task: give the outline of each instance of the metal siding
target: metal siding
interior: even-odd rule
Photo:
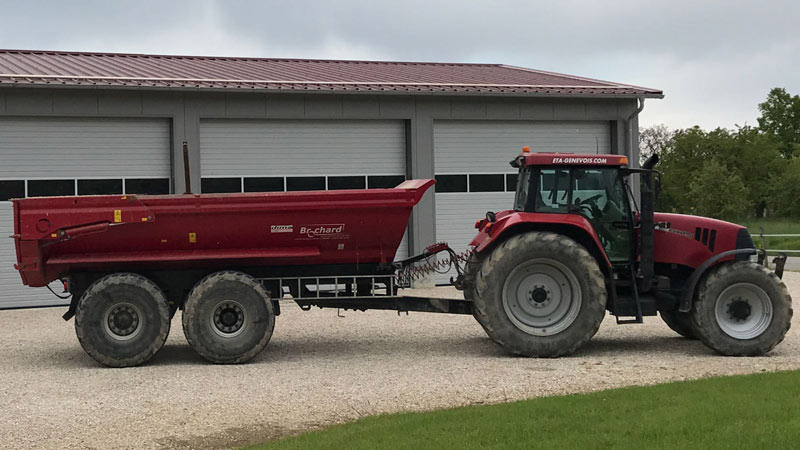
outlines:
[[[168,120],[45,118],[0,118],[0,160],[4,161],[0,168],[0,178],[9,179],[50,178],[77,178],[170,177],[170,129]],[[23,285],[18,273],[13,267],[16,257],[12,239],[0,239],[0,308],[65,305],[69,300],[60,300],[43,288],[29,288]],[[13,210],[10,202],[0,202],[0,237],[4,238],[13,234]],[[52,287],[60,287],[57,281]]]
[[[606,121],[591,122],[575,121],[510,121],[506,122],[486,121],[436,121],[434,127],[434,161],[436,174],[485,172],[490,173],[515,173],[508,163],[527,144],[534,151],[568,152],[579,153],[606,153],[610,153],[610,123]]]
[[[205,177],[235,176],[256,176],[406,175],[406,146],[405,125],[403,121],[351,120],[221,120],[202,120],[200,126],[200,143],[201,175]],[[404,258],[408,253],[408,236],[406,232],[397,253],[397,259]]]
[[[0,153],[3,163],[0,167],[0,178],[99,177],[169,177],[171,172],[170,157],[170,130],[168,121],[149,119],[92,119],[70,118],[0,118]]]
[[[405,175],[405,127],[402,121],[290,120],[203,120],[200,127],[201,169],[202,176],[264,176],[384,174]]]
[[[610,153],[610,126],[608,121],[589,122],[465,121],[442,121],[434,124],[434,157],[436,174],[516,173],[509,163],[524,145],[530,145],[533,151],[545,151],[587,153]],[[437,193],[435,198],[436,204],[436,240],[448,242],[457,252],[463,251],[475,235],[474,223],[489,211],[499,211],[509,209],[513,206],[514,192],[482,192],[478,193]],[[448,283],[454,272],[436,275],[436,284]]]

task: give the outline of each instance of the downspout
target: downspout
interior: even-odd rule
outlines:
[[[638,116],[643,109],[645,104],[645,100],[644,97],[637,97],[638,104],[638,108],[631,113],[625,120],[625,124],[627,136],[628,144],[628,149],[630,158],[633,159],[633,152],[634,144],[633,140],[632,119]],[[639,166],[639,162],[637,158],[636,164],[637,168]]]

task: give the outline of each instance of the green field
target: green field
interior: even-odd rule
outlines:
[[[645,387],[635,387],[578,395],[541,398],[507,404],[467,407],[422,413],[408,413],[367,417],[359,421],[264,444],[250,449],[410,449],[443,448],[472,449],[581,448],[615,448],[716,449],[797,448],[800,444],[800,371],[706,379]]]
[[[800,234],[800,221],[783,219],[760,219],[756,220],[752,220],[740,221],[741,225],[746,226],[750,232],[757,247],[761,249],[761,240],[759,236],[760,230],[763,227],[765,234]],[[767,237],[767,250],[800,250],[800,236],[796,237]],[[800,256],[800,254],[790,254],[790,256]]]

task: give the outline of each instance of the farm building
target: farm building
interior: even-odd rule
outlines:
[[[436,190],[416,207],[397,257],[417,252],[435,241],[445,241],[463,249],[474,234],[473,223],[488,210],[508,209],[512,202],[516,176],[507,162],[526,144],[540,151],[625,154],[637,162],[638,114],[646,98],[662,98],[659,90],[498,64],[472,64],[273,59],[0,50],[0,236],[13,235],[11,197],[62,195],[183,193],[185,189],[182,143],[187,141],[193,192],[259,192],[322,189],[354,189],[391,187],[409,178],[437,178]],[[0,242],[0,308],[65,304],[47,291],[24,288],[15,269],[13,240],[4,238]]]

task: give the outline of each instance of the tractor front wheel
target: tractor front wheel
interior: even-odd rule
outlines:
[[[699,296],[693,305],[690,315],[694,328],[702,342],[720,354],[731,356],[755,356],[767,353],[783,340],[791,324],[792,313],[791,298],[785,285],[776,274],[757,264],[746,261],[721,264],[707,275],[700,288]]]
[[[603,275],[597,263],[585,248],[566,236],[548,232],[530,232],[511,237],[496,248],[484,259],[476,276],[473,298],[474,307],[487,332],[493,340],[514,354],[538,357],[554,357],[569,354],[587,342],[597,331],[604,316],[607,296]]]

